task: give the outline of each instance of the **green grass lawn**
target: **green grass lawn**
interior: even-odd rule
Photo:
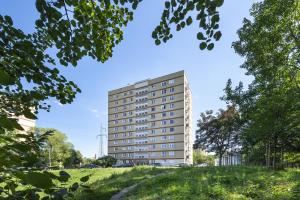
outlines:
[[[133,191],[127,195],[125,199],[130,200],[147,200],[160,199],[173,200],[177,199],[190,200],[198,199],[203,200],[209,199],[213,200],[220,199],[228,200],[241,199],[258,199],[281,200],[300,199],[300,170],[292,169],[281,171],[274,171],[256,167],[248,167],[236,166],[234,167],[210,167],[200,168],[192,167],[175,169],[177,171],[173,174],[160,176],[153,179],[149,179],[141,184]]]
[[[132,168],[117,168],[95,169],[71,170],[66,170],[72,177],[68,184],[69,185],[79,180],[80,178],[89,174],[92,174],[87,184],[91,187],[92,191],[91,193],[85,192],[81,188],[75,193],[75,197],[71,199],[86,200],[93,200],[95,199],[100,200],[104,200],[109,199],[115,194],[120,191],[124,188],[132,185],[140,181],[151,177],[166,171],[173,170],[173,169],[164,168],[144,167],[136,167]]]

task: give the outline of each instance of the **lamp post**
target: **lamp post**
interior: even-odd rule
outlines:
[[[99,138],[99,148],[98,157],[100,158],[104,156],[104,152],[103,147],[104,149],[103,138],[106,137],[107,139],[107,135],[104,133],[103,132],[104,129],[104,132],[108,130],[107,129],[101,126],[103,125],[101,123],[100,130],[100,134],[97,135],[96,138],[100,137]]]

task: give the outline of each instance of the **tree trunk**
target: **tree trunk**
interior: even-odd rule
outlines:
[[[223,165],[222,164],[222,158],[223,154],[219,154],[219,166]]]

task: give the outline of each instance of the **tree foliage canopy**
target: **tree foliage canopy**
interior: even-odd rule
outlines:
[[[133,18],[133,12],[142,0],[36,0],[36,8],[40,16],[35,22],[35,31],[31,33],[25,33],[14,26],[11,16],[0,16],[0,94],[1,98],[0,107],[0,132],[10,127],[22,129],[12,117],[23,115],[28,118],[35,119],[39,109],[44,109],[49,111],[50,107],[45,100],[49,98],[55,98],[62,104],[71,103],[80,89],[74,82],[68,80],[60,74],[57,66],[56,59],[58,60],[60,65],[66,66],[70,65],[75,66],[82,57],[89,56],[98,61],[104,62],[112,56],[113,48],[123,40],[123,30]],[[154,30],[152,35],[157,45],[172,38],[172,27],[179,31],[192,23],[195,11],[199,22],[199,32],[196,37],[201,41],[200,48],[211,50],[214,46],[212,40],[219,40],[221,36],[219,29],[219,15],[217,8],[223,4],[223,0],[206,1],[202,0],[171,0],[166,2],[159,25]],[[56,58],[48,54],[47,51],[51,47],[56,53]]]
[[[243,145],[246,152],[250,153],[256,151],[261,152],[265,151],[266,165],[270,166],[270,159],[272,158],[273,167],[280,159],[282,162],[284,152],[299,152],[300,148],[300,119],[300,42],[300,5],[299,1],[289,0],[265,0],[265,1],[254,4],[251,10],[251,14],[253,20],[244,19],[243,27],[238,30],[239,40],[233,43],[233,47],[237,53],[245,58],[245,62],[240,67],[246,69],[247,74],[254,77],[254,81],[250,84],[248,89],[244,90],[242,82],[234,89],[230,79],[228,82],[225,89],[225,95],[222,99],[230,103],[237,105],[244,121],[243,140]],[[258,150],[258,146],[264,151]]]
[[[209,152],[214,152],[221,158],[226,151],[234,151],[238,148],[238,144],[240,125],[240,117],[238,113],[233,106],[230,106],[225,110],[220,109],[216,116],[214,115],[212,110],[208,111],[205,113],[201,113],[201,117],[198,121],[197,127],[199,128],[196,132],[196,140],[194,146],[195,150],[199,148]],[[221,162],[221,159],[218,160]]]

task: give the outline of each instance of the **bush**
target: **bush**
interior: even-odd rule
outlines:
[[[103,157],[98,159],[92,162],[93,164],[103,167],[111,167],[116,164],[117,161],[118,160],[111,156],[105,156]]]

